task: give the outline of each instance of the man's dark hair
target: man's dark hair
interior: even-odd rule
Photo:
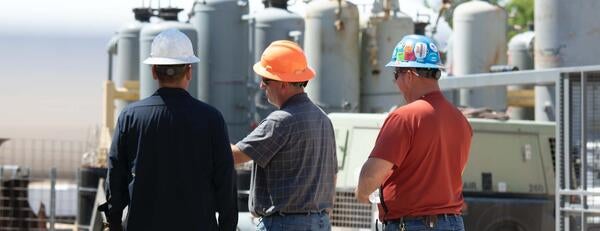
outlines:
[[[157,77],[160,82],[171,83],[177,82],[181,80],[185,75],[185,74],[188,70],[188,68],[191,68],[189,64],[180,64],[176,65],[154,65],[154,67]]]
[[[421,77],[428,78],[432,79],[439,80],[441,76],[441,72],[439,69],[435,68],[415,68],[417,74]]]
[[[305,81],[303,82],[290,82],[289,84],[297,87],[301,87],[303,88],[307,86],[308,82],[309,81]]]

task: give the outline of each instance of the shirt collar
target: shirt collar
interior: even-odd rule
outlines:
[[[177,88],[161,87],[163,88],[159,88],[153,95],[189,95],[189,94],[186,89],[181,88]]]
[[[431,97],[436,97],[442,95],[441,91],[436,90],[431,92],[430,92],[420,97],[420,99],[423,99]]]
[[[295,95],[289,98],[281,107],[281,109],[294,105],[310,101],[306,93],[304,92]]]

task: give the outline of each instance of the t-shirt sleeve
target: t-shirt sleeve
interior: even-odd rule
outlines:
[[[383,159],[392,163],[396,166],[400,166],[406,157],[411,146],[413,138],[413,130],[408,121],[400,115],[394,114],[390,114],[384,123],[380,131],[373,149],[370,155],[372,157]]]
[[[249,134],[249,135],[235,145],[244,153],[245,153],[258,165],[264,168],[270,161],[281,149],[287,142],[289,134],[289,126],[287,126],[281,121],[271,119],[267,118],[261,122],[261,124]]]

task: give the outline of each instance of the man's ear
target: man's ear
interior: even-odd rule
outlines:
[[[405,79],[410,82],[407,83],[411,83],[416,79],[414,78],[418,78],[416,71],[411,69],[410,73],[407,77],[406,75],[407,78]]]
[[[152,76],[154,80],[155,80],[159,79],[157,77],[156,67],[157,66],[153,65],[151,67]]]
[[[192,69],[191,64],[188,64],[186,67],[186,71],[185,78],[189,81],[191,80],[192,76]]]

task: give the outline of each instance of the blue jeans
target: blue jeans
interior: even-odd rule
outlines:
[[[327,213],[312,213],[310,214],[279,215],[274,215],[266,217],[261,218],[261,220],[257,226],[257,231],[331,231],[331,226],[329,217]]]
[[[425,219],[413,219],[403,222],[405,231],[465,231],[464,225],[463,221],[462,216],[446,216],[442,215],[437,217],[437,221],[433,228],[430,228],[428,224],[425,224]],[[389,222],[385,227],[384,231],[401,231],[402,223],[400,222]]]

